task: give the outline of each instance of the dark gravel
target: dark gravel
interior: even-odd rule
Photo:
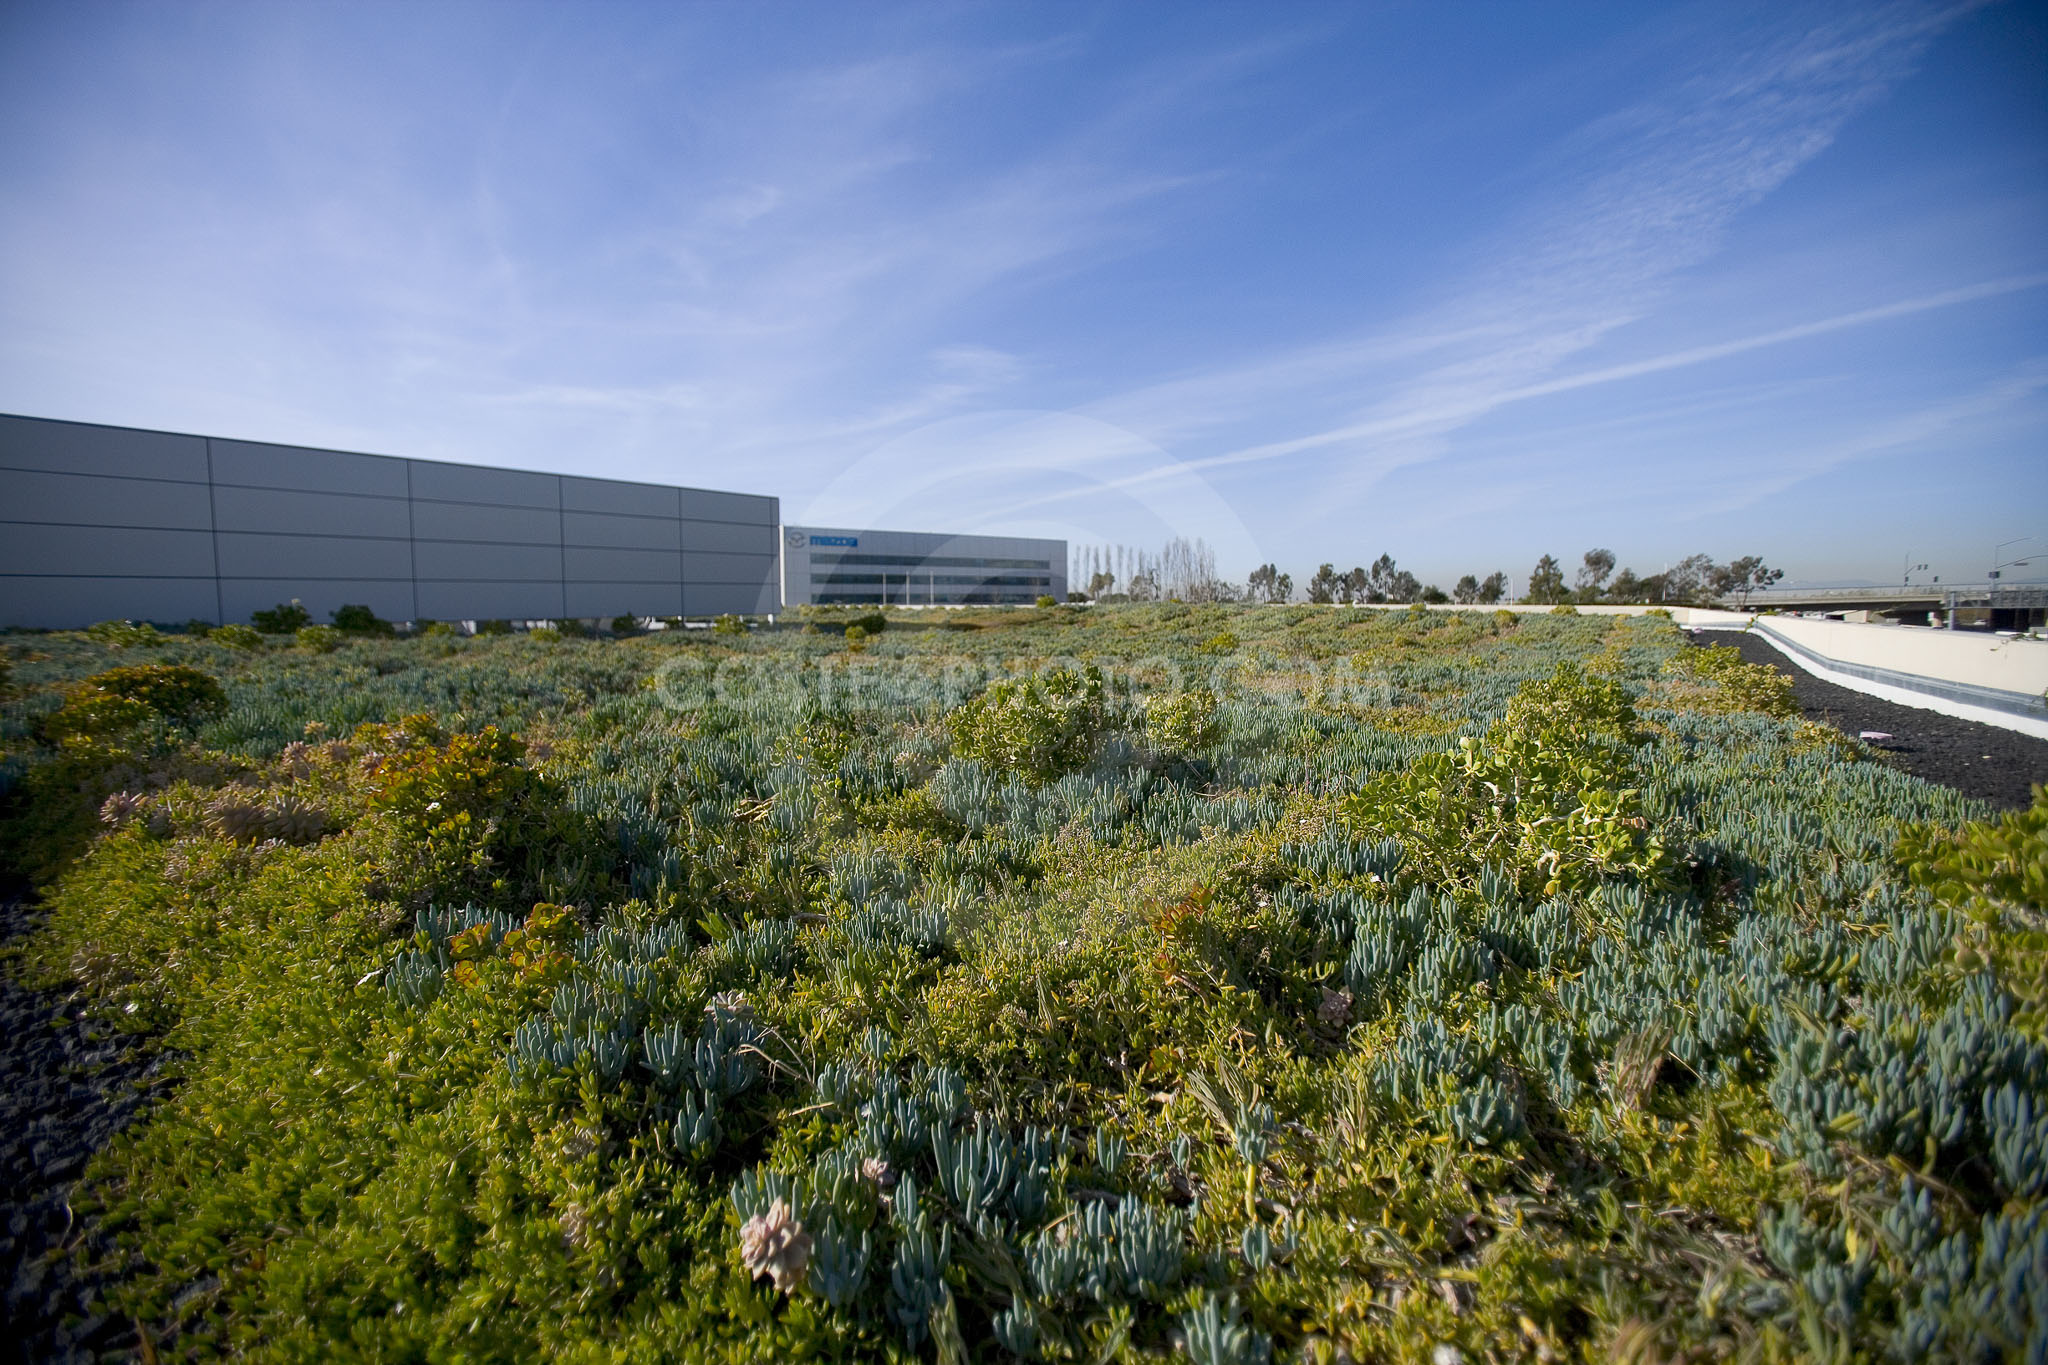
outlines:
[[[75,998],[23,988],[0,973],[0,1183],[0,1285],[6,1286],[0,1314],[0,1362],[81,1362],[134,1359],[138,1338],[133,1322],[110,1314],[101,1299],[102,1277],[79,1269],[75,1252],[94,1243],[92,1230],[73,1214],[69,1195],[89,1158],[137,1115],[162,1062],[147,1059],[137,1038],[84,1016]],[[21,892],[0,889],[0,940],[11,942],[33,927],[33,910]]]
[[[1795,696],[1808,719],[1829,724],[1853,737],[1864,731],[1885,732],[1894,737],[1877,745],[1903,770],[2006,809],[2024,809],[2031,804],[2031,784],[2048,784],[2048,741],[2014,731],[1886,701],[1822,680],[1793,665],[1777,647],[1759,634],[1733,631],[1701,631],[1694,637],[1702,643],[1735,645],[1747,662],[1770,665],[1791,677]]]

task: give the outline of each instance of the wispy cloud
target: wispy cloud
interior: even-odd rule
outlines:
[[[1842,124],[1910,69],[1927,42],[1958,11],[1897,6],[1767,38],[1584,130],[1554,156],[1548,169],[1557,191],[1540,197],[1472,252],[1473,265],[1438,304],[1385,331],[1183,378],[1104,400],[1090,411],[1187,447],[1248,424],[1269,425],[1275,412],[1354,407],[1322,426],[1190,458],[1193,470],[1218,470],[1332,449],[1340,454],[1350,492],[1399,467],[1441,455],[1444,436],[1509,403],[1682,367],[1915,312],[2039,285],[2040,277],[1996,281],[1721,343],[1557,377],[1554,372],[1650,313],[1676,276],[1712,256],[1734,221],[1828,146]]]
[[[1510,472],[1509,446],[1550,443],[1554,514],[1591,465],[1569,443],[1611,443],[1677,469],[1693,446],[1794,431],[1816,451],[1844,449],[1990,393],[2046,340],[2020,316],[2048,277],[2038,148],[1987,113],[1920,146],[1828,153],[1856,118],[1947,116],[1997,38],[1954,6],[1900,4],[1731,10],[1715,3],[1556,18],[1504,11],[1486,32],[1428,10],[1191,8],[1170,29],[1123,9],[668,6],[624,1],[595,10],[534,5],[508,25],[497,7],[103,7],[0,16],[0,176],[0,408],[424,455],[763,489],[821,519],[884,514],[904,523],[1063,527],[1092,538],[1199,532],[1248,554],[1329,556],[1404,517],[1472,542],[1514,534],[1540,487]],[[1481,469],[1497,476],[1451,519],[1395,511],[1379,493]],[[1925,184],[1981,146],[1992,135],[1953,219]],[[1978,419],[1980,430],[2039,407],[2031,392]],[[2014,106],[2040,86],[2007,70],[1997,86]],[[1945,323],[2003,318],[1995,344]],[[1817,197],[1816,232],[1794,233],[1787,216]],[[1891,237],[1872,204],[1914,207]],[[1762,383],[1743,356],[1785,358]]]

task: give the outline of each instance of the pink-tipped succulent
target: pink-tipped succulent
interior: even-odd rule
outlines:
[[[743,1263],[754,1278],[769,1277],[778,1291],[789,1292],[801,1283],[811,1255],[813,1243],[787,1202],[777,1198],[766,1211],[747,1220],[740,1231],[740,1247]]]

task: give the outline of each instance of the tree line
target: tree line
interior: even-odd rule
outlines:
[[[1656,573],[1641,575],[1625,567],[1616,572],[1617,558],[1610,549],[1596,548],[1585,553],[1570,582],[1558,558],[1545,553],[1530,572],[1524,592],[1516,599],[1506,573],[1463,574],[1448,592],[1436,584],[1425,584],[1385,553],[1368,566],[1341,571],[1326,561],[1302,589],[1307,602],[1337,604],[1494,604],[1517,600],[1526,604],[1605,604],[1698,605],[1737,596],[1746,605],[1750,593],[1781,580],[1784,571],[1767,567],[1760,555],[1746,555],[1721,564],[1706,554],[1693,554]],[[1234,601],[1280,603],[1296,600],[1295,578],[1270,562],[1254,569],[1242,587],[1216,577],[1214,554],[1202,540],[1174,539],[1158,554],[1112,546],[1083,551],[1079,567],[1087,573],[1087,589],[1069,593],[1071,599],[1101,602],[1167,600],[1191,602]]]
[[[1529,603],[1700,605],[1736,595],[1746,605],[1750,593],[1783,579],[1783,570],[1768,568],[1760,556],[1747,555],[1721,565],[1705,554],[1693,554],[1655,574],[1640,576],[1627,567],[1615,572],[1616,557],[1610,549],[1598,548],[1586,552],[1568,587],[1561,564],[1551,555],[1543,555],[1532,571],[1523,601]]]

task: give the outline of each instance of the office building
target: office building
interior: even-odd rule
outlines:
[[[786,605],[896,604],[933,605],[1031,604],[1044,594],[1064,602],[1067,591],[1067,546],[1064,540],[793,526],[783,528],[781,543],[781,592]]]

